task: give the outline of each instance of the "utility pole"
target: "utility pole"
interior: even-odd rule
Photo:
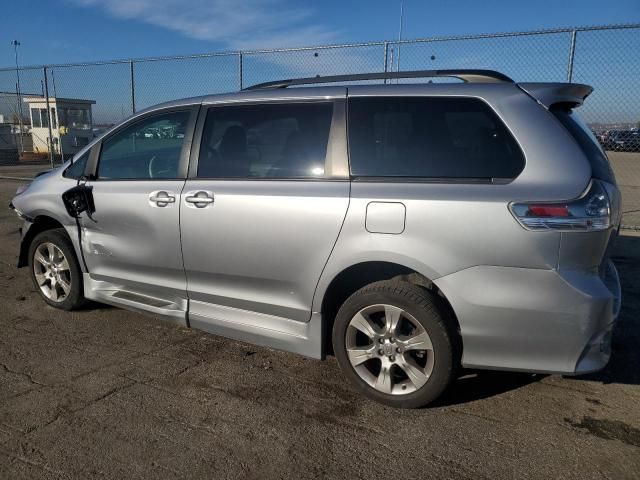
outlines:
[[[17,80],[16,87],[16,91],[18,106],[17,110],[18,114],[19,131],[19,135],[20,153],[24,153],[23,136],[23,115],[22,102],[20,82],[20,78],[18,56],[18,48],[16,48],[22,44],[18,41],[14,39],[10,44],[14,46],[14,50],[16,69],[16,74]]]
[[[569,57],[568,65],[567,70],[567,82],[571,83],[573,75],[574,63],[576,45],[577,31],[573,29],[571,39]]]
[[[401,44],[403,28],[403,20],[404,6],[404,2],[405,1],[401,0],[400,5],[400,19],[398,39],[397,60],[397,71],[400,72],[400,58]],[[398,79],[397,82],[399,81]]]
[[[132,115],[136,113],[135,89],[134,62],[132,58],[129,62],[130,70],[130,85],[131,99],[131,103]]]

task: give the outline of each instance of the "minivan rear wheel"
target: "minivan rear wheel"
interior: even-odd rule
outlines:
[[[30,245],[28,254],[29,268],[34,285],[41,296],[49,305],[66,310],[73,310],[81,307],[85,303],[82,286],[82,273],[71,242],[64,229],[52,229],[37,234]]]
[[[360,392],[371,399],[397,408],[417,408],[429,404],[442,394],[454,378],[457,361],[455,355],[453,336],[440,310],[438,299],[427,290],[408,282],[382,281],[373,283],[357,291],[344,302],[335,319],[333,330],[333,347],[338,362],[345,375]]]

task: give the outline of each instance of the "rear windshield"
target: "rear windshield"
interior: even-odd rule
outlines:
[[[431,179],[480,179],[485,180],[514,178],[523,170],[525,161],[522,151],[513,137],[499,118],[487,104],[477,98],[451,97],[358,97],[349,99],[348,115],[350,163],[352,175],[358,177],[402,177]]]
[[[555,116],[564,126],[576,141],[588,159],[591,165],[593,177],[610,183],[615,183],[615,177],[605,153],[593,133],[574,111],[570,109],[554,107],[550,110]]]

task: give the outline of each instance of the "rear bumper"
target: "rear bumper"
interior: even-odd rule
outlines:
[[[468,367],[568,374],[580,374],[599,370],[606,365],[610,357],[611,332],[620,309],[620,284],[615,267],[611,262],[605,278],[582,272],[487,266],[473,267],[441,278],[434,281],[452,305],[460,324],[463,344],[463,366]]]
[[[612,313],[612,319],[610,323],[601,330],[596,332],[585,347],[580,358],[579,358],[573,373],[578,374],[584,374],[600,370],[606,366],[611,356],[611,344],[613,329],[621,308],[621,286],[617,270],[613,262],[609,260],[604,277],[602,281],[611,293],[613,298]]]

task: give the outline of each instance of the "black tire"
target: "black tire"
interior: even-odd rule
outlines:
[[[417,408],[425,406],[440,397],[454,379],[459,362],[457,333],[451,322],[446,320],[441,300],[426,289],[407,282],[397,281],[381,281],[367,285],[350,296],[343,304],[339,310],[334,323],[332,336],[334,352],[342,371],[359,392],[371,399],[396,408]],[[360,376],[350,362],[347,352],[347,331],[349,324],[356,314],[367,307],[380,304],[398,307],[413,317],[424,329],[430,338],[433,349],[429,354],[433,356],[433,369],[426,382],[420,387],[410,393],[392,394],[384,393],[374,388]]]
[[[29,246],[28,257],[28,265],[32,281],[36,290],[47,304],[59,309],[68,310],[73,310],[78,309],[85,305],[86,301],[83,295],[83,283],[82,272],[71,241],[63,228],[44,231],[36,235]],[[37,248],[46,243],[51,243],[61,250],[69,265],[70,291],[62,301],[55,301],[45,295],[37,281],[34,269],[34,258]]]

